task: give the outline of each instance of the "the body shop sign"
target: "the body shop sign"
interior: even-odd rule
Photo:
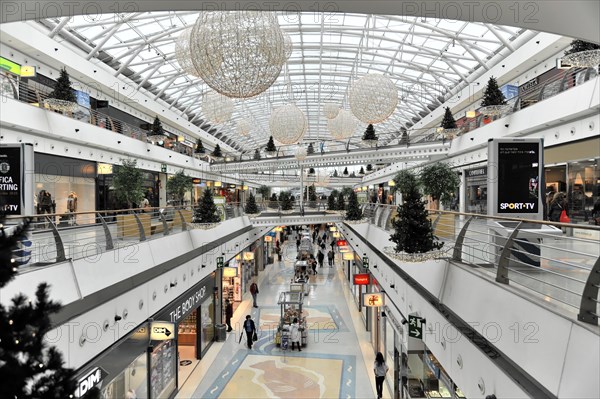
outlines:
[[[8,215],[22,215],[33,214],[33,186],[29,187],[31,182],[32,174],[27,175],[25,165],[30,165],[33,169],[33,148],[31,145],[20,144],[16,145],[0,145],[0,208]]]
[[[202,302],[209,298],[212,294],[215,286],[214,281],[214,273],[211,274],[179,297],[169,305],[161,310],[159,313],[153,316],[153,320],[164,320],[176,323],[188,316],[192,311],[199,307]]]

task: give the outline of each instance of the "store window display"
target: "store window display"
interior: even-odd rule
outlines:
[[[594,206],[599,200],[600,196],[600,169],[598,165],[600,158],[590,159],[571,162],[567,163],[567,200],[569,209],[568,213],[573,221],[586,222],[593,218]]]

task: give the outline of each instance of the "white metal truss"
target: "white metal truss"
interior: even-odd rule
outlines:
[[[304,143],[331,139],[321,109],[323,102],[334,102],[347,107],[347,93],[353,81],[367,73],[383,73],[398,85],[400,99],[396,112],[386,121],[376,126],[376,131],[396,137],[401,128],[410,127],[442,103],[453,89],[468,82],[471,75],[481,68],[490,69],[489,60],[502,49],[516,50],[513,40],[525,31],[518,28],[479,23],[412,17],[342,13],[333,14],[305,13],[279,13],[279,23],[292,39],[294,49],[286,67],[288,74],[283,73],[268,91],[254,98],[237,102],[231,122],[215,126],[205,120],[200,105],[208,86],[196,78],[184,74],[174,58],[175,41],[181,32],[196,21],[199,12],[160,12],[100,14],[93,22],[84,16],[46,19],[44,25],[52,27],[49,35],[57,40],[79,41],[80,47],[86,49],[88,59],[97,58],[106,62],[115,70],[115,76],[122,74],[135,81],[138,89],[144,88],[153,92],[156,99],[164,100],[189,120],[241,151],[252,151],[265,145],[269,135],[268,119],[273,108],[292,101],[304,111],[310,121]],[[346,143],[328,142],[328,151],[346,148],[361,148],[360,137],[366,126],[360,124],[353,138]],[[242,118],[250,118],[254,127],[249,137],[237,136],[235,125]],[[290,97],[286,75],[292,90]]]

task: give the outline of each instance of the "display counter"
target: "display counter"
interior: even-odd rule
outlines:
[[[303,315],[302,307],[304,294],[302,290],[298,292],[281,292],[278,302],[281,311],[279,324],[277,332],[275,336],[275,341],[276,345],[281,345],[281,343],[287,344],[286,340],[289,338],[290,325],[291,325],[294,319],[298,319],[299,326],[301,333],[301,344],[306,347],[308,340],[308,331],[306,319]],[[282,345],[283,348],[287,348],[287,345]]]

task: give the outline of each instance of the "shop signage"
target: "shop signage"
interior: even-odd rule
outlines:
[[[25,66],[21,66],[21,72],[20,76],[23,77],[29,78],[36,77],[37,75],[37,71],[36,66],[23,65]]]
[[[365,307],[380,307],[384,305],[384,294],[382,293],[367,293],[363,294],[363,303]]]
[[[3,57],[0,57],[0,69],[6,71],[10,72],[16,75],[21,75],[21,65],[18,64],[7,59]]]
[[[237,267],[224,267],[223,270],[223,277],[226,278],[236,277],[238,273],[238,271]]]
[[[273,237],[272,237],[268,235],[267,234],[264,238],[264,241],[267,242],[271,242],[273,241]]]
[[[355,274],[353,275],[353,279],[354,285],[368,285],[370,282],[370,275],[367,273],[361,273],[359,274]]]
[[[369,261],[368,256],[367,258],[366,256],[362,258],[362,262],[363,266],[365,269],[369,269]]]
[[[216,260],[216,267],[219,268],[223,268],[224,264],[224,258],[222,257],[217,257]]]
[[[519,85],[519,89],[520,93],[522,93],[531,89],[532,89],[537,86],[539,82],[538,77],[536,77],[532,79],[520,86]]]
[[[339,238],[341,236],[340,232],[336,232],[338,231],[334,232],[333,231],[333,235],[332,233],[333,238]]]
[[[343,260],[352,261],[354,260],[354,254],[351,252],[346,252],[344,253],[343,254]]]
[[[347,246],[348,244],[346,240],[338,240],[337,242],[337,246],[339,247],[343,246]]]
[[[214,283],[214,273],[202,281],[202,282],[186,292],[157,314],[153,316],[153,319],[158,320],[168,320],[173,323],[176,323],[185,318],[207,298],[211,295],[215,286]]]
[[[484,166],[479,168],[469,169],[465,171],[467,179],[468,178],[483,177],[487,176],[487,166]]]
[[[192,181],[193,184],[198,185],[196,184],[201,184],[201,179],[199,178],[193,178]]]
[[[409,315],[409,327],[408,332],[409,337],[417,338],[418,339],[422,339],[422,326],[423,318]]]
[[[33,213],[33,203],[31,200],[29,204],[24,200],[33,198],[33,188],[26,185],[26,180],[28,177],[26,171],[26,165],[31,164],[26,162],[27,158],[33,163],[33,146],[19,144],[17,145],[0,145],[0,192],[1,204],[6,215],[21,215]]]
[[[105,370],[100,367],[95,367],[88,373],[83,377],[77,381],[77,387],[75,391],[75,397],[80,398],[82,397],[93,388],[96,387],[100,388],[104,379],[109,375]]]
[[[276,232],[272,231],[271,231],[267,233],[266,236],[275,237],[276,237]]]
[[[244,252],[243,255],[243,260],[247,261],[251,261],[254,260],[254,252]]]
[[[164,340],[170,340],[175,338],[175,327],[174,323],[165,322],[161,321],[152,321],[150,327],[150,339],[153,340],[163,341]]]
[[[166,173],[167,171],[167,164],[163,164],[165,163],[161,164],[161,171],[162,173]]]

